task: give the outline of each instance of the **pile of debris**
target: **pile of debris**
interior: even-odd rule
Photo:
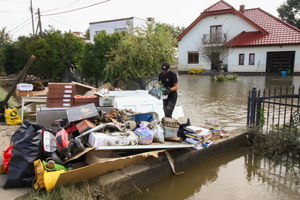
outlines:
[[[118,109],[113,107],[113,98],[103,95],[108,88],[101,88],[100,92],[90,88],[86,95],[77,95],[76,84],[72,83],[48,83],[47,103],[48,115],[51,115],[51,109],[62,109],[66,111],[66,117],[60,118],[56,117],[50,123],[46,120],[37,125],[24,121],[19,130],[14,133],[11,139],[12,143],[4,153],[3,167],[2,171],[7,173],[7,181],[4,187],[9,188],[28,186],[33,184],[35,189],[45,188],[48,192],[57,185],[94,177],[106,172],[118,169],[141,161],[150,156],[157,156],[161,151],[150,151],[146,153],[138,154],[131,152],[124,153],[124,149],[132,149],[133,145],[137,149],[156,149],[193,147],[198,150],[211,144],[212,137],[228,136],[227,131],[192,126],[189,119],[183,118],[177,120],[165,117],[161,120],[156,112],[138,113],[128,109]],[[108,152],[106,147],[111,147],[110,150],[117,150],[122,147],[123,151],[119,153],[110,151]]]

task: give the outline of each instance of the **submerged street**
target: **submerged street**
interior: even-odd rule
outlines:
[[[252,155],[245,149],[231,149],[228,146],[228,150],[223,153],[216,155],[206,162],[192,167],[183,174],[171,177],[138,192],[122,198],[127,200],[132,199],[140,199],[144,200],[153,199],[161,200],[166,199],[182,200],[184,199],[191,200],[195,199],[199,200],[206,199],[223,199],[227,200],[236,199],[253,200],[251,199],[275,200],[279,199],[292,200],[300,199],[300,178],[299,161],[283,159],[277,163],[265,158],[257,158]],[[247,104],[248,90],[255,86],[258,89],[280,87],[284,87],[293,85],[297,88],[300,83],[300,77],[260,76],[241,76],[235,81],[229,81],[219,82],[212,80],[210,76],[203,76],[179,75],[180,88],[179,93],[179,103],[184,109],[185,115],[190,118],[193,125],[199,125],[204,127],[208,127],[212,125],[219,125],[229,131],[246,126]]]

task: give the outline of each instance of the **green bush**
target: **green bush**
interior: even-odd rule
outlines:
[[[230,75],[226,75],[226,80],[235,80],[239,77],[238,76],[237,74],[228,74]]]
[[[222,74],[218,74],[220,75],[215,75],[213,79],[217,81],[233,80],[235,80],[239,77],[238,76],[237,74],[230,74],[226,75]]]
[[[222,74],[218,75],[215,75],[214,78],[216,81],[225,81],[226,79],[224,75]]]
[[[264,156],[271,157],[282,156],[284,155],[299,158],[300,154],[300,132],[298,128],[292,127],[293,128],[283,126],[278,128],[274,128],[273,130],[266,134],[262,133],[262,132],[259,128],[255,128],[253,129],[249,132],[250,140],[253,146],[252,146],[255,153]]]

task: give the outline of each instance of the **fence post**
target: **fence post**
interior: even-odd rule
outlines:
[[[260,125],[261,111],[261,106],[260,93],[260,89],[257,94],[256,103],[256,120],[255,125],[258,126]]]
[[[250,103],[250,121],[249,125],[251,126],[255,125],[255,121],[256,105],[257,91],[255,87],[254,86],[251,92]]]

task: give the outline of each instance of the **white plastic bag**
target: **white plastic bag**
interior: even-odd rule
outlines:
[[[156,123],[158,124],[154,124],[152,130],[154,133],[154,141],[156,141],[160,143],[164,143],[165,141],[164,131],[163,127],[161,123]]]

